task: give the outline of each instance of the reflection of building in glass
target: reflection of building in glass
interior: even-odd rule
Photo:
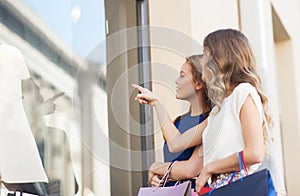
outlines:
[[[96,104],[105,110],[106,106],[106,92],[98,87],[95,88],[96,95],[86,92],[90,84],[86,82],[90,73],[81,70],[82,75],[76,77],[78,68],[89,66],[79,56],[56,35],[53,32],[47,25],[42,22],[40,18],[23,3],[20,1],[1,1],[0,4],[0,39],[5,43],[13,45],[20,49],[24,56],[30,71],[30,75],[38,85],[39,89],[27,81],[23,82],[24,101],[30,121],[31,127],[40,152],[43,164],[50,181],[49,189],[55,190],[59,187],[61,195],[74,195],[76,185],[74,182],[74,171],[79,184],[80,190],[78,194],[81,195],[85,187],[89,188],[93,183],[98,184],[103,181],[100,186],[105,195],[109,195],[109,168],[94,158],[89,150],[85,150],[81,140],[82,137],[87,138],[86,142],[92,143],[93,128],[92,123],[95,119],[91,119],[91,113],[94,112],[94,98]],[[53,115],[48,115],[43,120],[43,115],[49,112],[49,107],[42,106],[42,102],[59,92],[63,92],[66,94],[55,101],[57,106],[56,111]],[[102,176],[89,183],[85,183],[87,179],[91,179],[97,174],[103,173]],[[106,112],[101,116],[102,122],[107,122]],[[105,81],[100,80],[99,85],[105,87]],[[107,131],[105,123],[102,123],[102,130]],[[82,121],[83,117],[88,120]],[[77,115],[75,119],[74,114]]]

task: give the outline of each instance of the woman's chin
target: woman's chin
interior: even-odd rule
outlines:
[[[176,94],[176,97],[175,95],[176,99],[183,100],[184,100],[184,97],[180,96],[181,95]]]

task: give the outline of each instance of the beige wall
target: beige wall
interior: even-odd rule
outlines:
[[[193,38],[197,40],[202,44],[203,40],[207,34],[215,30],[223,28],[230,28],[239,29],[239,14],[237,0],[225,0],[227,1],[213,0],[208,1],[206,0],[191,0],[191,18],[190,18],[192,26],[192,34]]]
[[[289,196],[299,195],[300,191],[297,185],[297,178],[300,174],[300,170],[296,166],[300,164],[300,158],[296,155],[300,147],[300,90],[299,85],[300,79],[298,76],[300,72],[300,4],[298,0],[281,1],[277,0],[234,0],[220,1],[216,0],[208,1],[204,0],[174,1],[169,0],[165,1],[149,0],[150,8],[150,25],[158,25],[166,27],[170,27],[188,34],[200,43],[202,43],[203,39],[208,33],[221,28],[232,28],[239,29],[246,34],[249,39],[257,60],[259,71],[263,79],[264,90],[269,98],[270,111],[273,117],[274,123],[273,131],[276,138],[278,153],[283,155],[283,159],[278,161],[282,164],[282,173],[284,174]],[[152,61],[161,61],[172,66],[176,69],[180,69],[181,57],[164,51],[160,51],[156,49],[152,49]],[[180,112],[180,107],[173,107],[177,102],[172,99],[172,93],[154,85],[154,91],[162,95],[167,101],[166,105],[173,118]],[[156,141],[157,146],[162,145],[161,135],[157,134]],[[157,76],[159,68],[153,66],[153,77]],[[176,76],[168,75],[164,76],[173,80]],[[158,153],[157,160],[161,160],[162,155]]]
[[[286,184],[287,190],[289,195],[299,195],[300,191],[296,181],[295,180],[300,174],[299,163],[300,165],[300,157],[294,155],[297,154],[300,148],[300,89],[298,85],[300,81],[298,76],[300,72],[300,68],[299,66],[300,60],[299,56],[300,48],[299,44],[300,42],[300,13],[299,15],[300,7],[300,2],[295,0],[291,0],[287,2],[276,1],[272,0],[273,12],[276,12],[281,23],[281,29],[278,30],[279,25],[274,26],[274,30],[282,33],[284,29],[287,35],[279,37],[281,39],[275,39],[275,46],[277,70],[279,95],[278,99],[280,100],[280,118],[283,143]]]
[[[295,80],[291,76],[294,70],[292,69],[293,63],[293,53],[291,45],[291,41],[287,41],[281,42],[276,44],[277,63],[279,75],[279,84],[280,98],[281,108],[280,119],[282,131],[283,146],[284,152],[286,180],[286,185],[289,195],[299,195],[299,189],[297,181],[299,174],[299,169],[300,160],[299,156],[294,156],[300,152],[298,152],[300,148],[299,137],[299,123],[298,119],[299,111],[295,111],[295,105],[300,103],[297,98],[295,90],[297,85],[293,81]]]
[[[298,186],[296,180],[300,174],[299,163],[300,165],[300,157],[294,155],[297,154],[300,148],[300,101],[300,89],[298,85],[300,81],[298,76],[300,72],[299,64],[300,62],[299,54],[300,50],[300,26],[299,22],[300,16],[299,12],[300,6],[300,1],[291,0],[283,4],[283,2],[275,0],[272,1],[274,9],[278,16],[284,29],[289,35],[280,40],[276,40],[275,45],[276,56],[278,71],[278,88],[280,92],[280,97],[279,95],[281,109],[280,118],[282,125],[282,131],[284,155],[285,161],[286,181],[288,193],[290,195],[299,195],[300,191]]]
[[[156,48],[152,47],[151,50],[152,72],[153,79],[157,81],[161,81],[160,83],[156,82],[153,83],[153,91],[161,95],[165,106],[170,113],[171,118],[173,119],[179,114],[186,112],[187,107],[181,106],[180,102],[175,98],[175,78],[179,75],[179,71],[181,66],[185,61],[185,57],[183,54],[179,54],[175,51],[169,50],[173,48]],[[150,0],[149,3],[150,26],[159,26],[169,28],[171,32],[176,31],[182,32],[184,34],[191,35],[191,26],[190,5],[189,1],[175,0]],[[156,151],[155,153],[156,161],[163,161],[162,151],[163,141],[161,133],[158,127],[157,121],[155,117],[155,124],[154,122],[155,132],[155,147]],[[170,72],[164,73],[161,72],[161,67],[163,63],[172,73],[171,75]],[[157,38],[152,35],[151,33],[150,37],[151,41]]]

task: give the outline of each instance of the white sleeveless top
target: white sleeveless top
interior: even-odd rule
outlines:
[[[261,122],[263,122],[263,107],[259,96],[255,88],[251,84],[247,83],[242,83],[237,86],[229,96],[225,98],[222,104],[221,109],[218,113],[218,107],[215,106],[212,110],[211,114],[208,118],[208,124],[203,133],[203,142],[204,162],[204,166],[213,161],[221,159],[226,157],[232,154],[240,151],[244,148],[244,144],[242,132],[241,124],[239,116],[241,108],[246,99],[248,95],[251,95],[258,109],[261,118]],[[258,164],[250,166],[249,173],[251,173],[257,169],[259,165]]]
[[[30,77],[26,64],[20,51],[16,48],[10,45],[2,44],[0,47],[0,120],[1,124],[0,133],[0,180],[9,183],[17,183],[40,182],[40,181],[47,182],[48,180],[43,167],[33,135],[26,116],[22,101],[22,93],[21,82],[22,80]]]

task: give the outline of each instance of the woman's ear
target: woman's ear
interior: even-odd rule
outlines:
[[[196,90],[201,90],[203,88],[203,84],[199,82],[196,82],[196,88],[195,86]]]

